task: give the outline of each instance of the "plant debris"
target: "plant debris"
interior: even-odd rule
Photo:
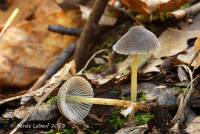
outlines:
[[[77,0],[1,0],[0,5],[0,133],[14,134],[16,133],[57,134],[152,134],[185,133],[196,134],[200,133],[199,127],[200,105],[200,10],[200,2],[195,0]]]

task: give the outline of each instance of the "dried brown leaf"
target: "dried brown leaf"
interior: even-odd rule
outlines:
[[[159,38],[160,44],[161,44],[160,48],[158,48],[154,54],[154,56],[158,58],[163,57],[167,57],[175,55],[187,49],[188,48],[187,41],[192,38],[198,37],[199,33],[200,35],[200,30],[194,31],[186,31],[174,29],[167,29],[167,30],[163,32]]]
[[[23,87],[29,85],[35,81],[43,72],[55,59],[58,54],[71,43],[78,38],[70,36],[65,36],[58,34],[49,32],[47,29],[48,25],[53,24],[62,25],[70,27],[81,27],[80,12],[77,10],[71,10],[71,11],[56,13],[50,15],[36,20],[30,21],[24,21],[15,26],[8,29],[7,30],[0,40],[0,87],[5,86],[5,87],[12,86]]]
[[[57,108],[56,105],[54,105],[46,103],[42,103],[35,112],[34,111],[29,120],[36,121],[43,121],[52,119],[58,116]],[[28,112],[34,107],[32,106],[23,106],[19,108],[14,111],[14,116],[20,119],[23,119],[27,113]]]
[[[197,117],[187,126],[186,131],[187,132],[191,134],[199,134],[200,130],[199,125],[200,127],[200,116]]]
[[[200,47],[200,36],[196,39],[193,50],[195,54],[195,57],[193,58],[195,58],[192,64],[195,68],[199,67],[200,65],[200,53],[199,55]]]
[[[181,6],[189,1],[190,0],[121,0],[122,3],[129,8],[136,10],[141,13],[148,14],[150,14],[156,11],[166,11],[173,10],[180,7]]]

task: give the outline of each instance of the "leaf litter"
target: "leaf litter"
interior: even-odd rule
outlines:
[[[199,24],[199,15],[192,17],[193,22],[187,23],[188,17],[183,20],[175,20],[169,17],[171,22],[169,25],[168,20],[161,21],[161,18],[148,22],[148,24],[142,22],[147,28],[156,23],[162,22],[163,26],[162,30],[156,29],[161,32],[157,33],[161,45],[159,49],[150,55],[143,55],[138,72],[138,102],[145,103],[148,107],[147,109],[143,108],[136,109],[127,117],[123,117],[120,113],[121,109],[111,106],[104,106],[94,105],[85,120],[85,125],[77,124],[61,116],[56,103],[52,104],[48,102],[53,99],[63,82],[77,74],[74,67],[70,61],[64,72],[64,77],[61,72],[52,77],[42,88],[38,89],[35,93],[27,95],[32,99],[22,104],[14,101],[1,105],[1,110],[0,124],[7,127],[0,129],[3,133],[15,127],[19,124],[19,120],[27,116],[26,124],[30,122],[35,123],[38,121],[53,122],[54,125],[58,122],[63,123],[65,127],[57,126],[52,130],[50,128],[42,129],[35,129],[36,133],[44,132],[49,133],[115,133],[119,134],[128,133],[154,133],[187,132],[193,134],[200,132],[197,127],[199,124],[198,117],[199,88],[198,84],[199,80],[199,37],[200,33]],[[0,11],[1,16],[0,18],[1,26],[3,26],[14,8],[19,7],[20,14],[0,38],[0,81],[0,99],[8,98],[10,92],[14,96],[21,90],[27,90],[41,75],[44,71],[56,58],[63,49],[68,47],[70,43],[77,41],[78,37],[49,32],[46,28],[50,25],[60,25],[73,28],[83,28],[83,24],[87,22],[90,18],[89,13],[93,11],[93,8],[89,2],[79,2],[83,5],[70,5],[72,10],[65,10],[52,0],[38,1],[28,1],[23,3],[22,0],[13,0],[10,4],[10,8],[5,12]],[[94,44],[90,54],[91,57],[83,70],[77,73],[88,80],[93,88],[95,97],[130,100],[130,74],[131,56],[123,56],[112,53],[112,46],[130,27],[135,26],[138,22],[137,18],[129,17],[136,15],[142,15],[152,17],[157,13],[164,11],[170,12],[173,10],[178,9],[185,4],[191,4],[187,0],[175,1],[168,0],[152,1],[138,0],[134,2],[130,0],[115,0],[108,3],[113,3],[108,6],[99,24],[101,25],[97,33],[99,34],[92,44]],[[128,24],[124,22],[131,22],[120,30],[115,31],[120,24]],[[107,42],[103,42],[108,34],[111,41]],[[28,133],[32,131],[21,129],[18,131]],[[93,51],[97,51],[96,55],[91,56]],[[28,117],[30,109],[33,114]],[[50,94],[50,98],[45,98],[48,93]],[[119,13],[119,11],[123,11],[126,15]],[[136,9],[137,12],[129,11]],[[102,48],[107,51],[101,51]]]

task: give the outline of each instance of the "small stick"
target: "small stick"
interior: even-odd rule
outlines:
[[[12,97],[4,99],[0,101],[0,105],[1,105],[8,102],[18,99],[22,98],[23,97],[33,96],[34,95],[38,93],[36,91],[32,91],[34,92],[31,92],[24,94]]]
[[[184,65],[179,65],[181,66],[185,69],[186,73],[187,71],[190,77],[190,82],[187,87],[187,92],[184,93],[180,101],[180,104],[176,114],[172,120],[172,123],[175,123],[177,120],[177,122],[179,125],[182,121],[183,123],[183,118],[185,118],[184,115],[185,115],[185,111],[184,111],[188,104],[189,99],[194,89],[193,88],[194,79],[193,78],[193,73],[188,66]]]
[[[87,61],[88,57],[89,49],[90,49],[92,44],[91,43],[94,38],[95,34],[94,33],[96,30],[98,26],[98,23],[101,17],[104,12],[104,8],[105,9],[108,2],[108,0],[96,0],[93,7],[88,20],[85,25],[82,33],[81,34],[80,38],[77,43],[76,49],[74,57],[77,67],[77,71],[79,71],[85,63]]]
[[[12,13],[5,24],[2,30],[1,29],[0,38],[2,36],[7,29],[11,24],[16,17],[19,12],[19,10],[17,7]]]
[[[74,36],[79,36],[81,34],[82,30],[77,28],[68,28],[63,26],[57,25],[49,25],[48,28],[49,31],[62,34]]]
[[[197,3],[186,9],[181,9],[171,12],[171,15],[177,19],[181,19],[187,16],[194,15],[198,14],[200,11],[200,2]]]

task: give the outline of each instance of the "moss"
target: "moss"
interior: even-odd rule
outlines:
[[[138,99],[136,99],[140,102],[141,101],[147,101],[146,93],[142,92],[138,94]]]
[[[154,117],[152,114],[148,113],[139,113],[135,115],[135,120],[137,125],[141,125],[146,124]]]
[[[128,56],[126,55],[119,55],[121,54],[117,55],[116,59],[115,60],[116,63],[119,63],[125,60]]]
[[[44,132],[44,134],[56,134],[56,132],[53,132],[55,131],[51,129],[51,130]]]
[[[178,91],[176,92],[184,94],[189,90],[187,88],[177,87],[176,86],[175,91]]]
[[[75,134],[75,131],[71,128],[67,128],[69,129],[64,129],[64,131],[60,134]]]
[[[43,133],[46,134],[75,134],[75,131],[71,128],[66,128],[66,130],[65,128],[63,132],[60,132],[53,130],[52,129],[46,132]]]
[[[118,89],[112,89],[110,92],[110,93],[115,94],[117,95],[121,93],[122,92]]]
[[[169,13],[167,12],[158,12],[160,13],[156,13],[152,15],[149,19],[151,21],[157,21],[162,22],[166,22],[166,19],[167,21],[170,17]]]
[[[187,3],[183,5],[183,7],[182,5],[180,9],[184,10],[185,9],[190,7],[191,5],[191,3]]]
[[[103,40],[103,43],[99,46],[101,46],[100,49],[103,49],[111,47],[118,39],[119,38],[113,37],[112,36],[107,38],[106,38],[104,42]]]
[[[91,67],[88,71],[88,72],[93,73],[99,73],[104,71],[109,68],[108,67],[108,66],[104,64],[100,65],[99,65],[95,67]]]
[[[88,134],[100,134],[100,130],[92,130],[88,129],[86,130]]]
[[[119,116],[119,111],[115,111],[114,113],[113,111],[113,114],[109,120],[108,121],[109,124],[111,129],[113,130],[114,128],[116,130],[121,128],[124,124],[126,121],[126,119],[120,115]]]
[[[50,97],[47,102],[48,104],[55,105],[57,102],[58,97],[56,96],[52,96],[54,97]]]

